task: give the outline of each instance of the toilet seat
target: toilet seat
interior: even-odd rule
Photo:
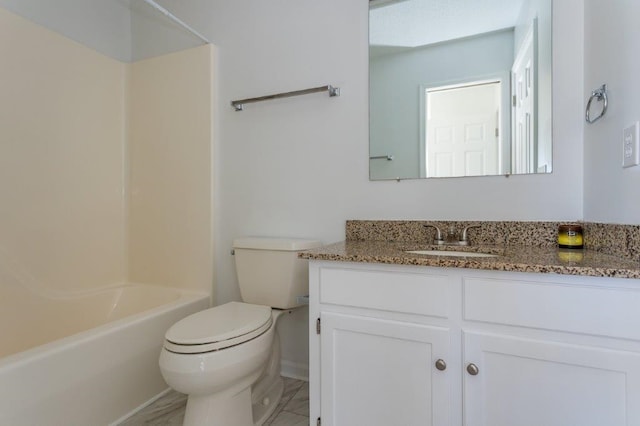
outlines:
[[[238,345],[259,336],[269,329],[273,323],[271,308],[267,306],[250,304],[238,302],[232,302],[196,313],[174,324],[166,333],[164,347],[168,351],[181,354],[197,354],[216,351]]]

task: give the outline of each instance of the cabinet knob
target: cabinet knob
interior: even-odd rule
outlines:
[[[471,363],[469,364],[468,364],[466,369],[467,371],[470,375],[474,376],[478,375],[479,371],[478,367],[475,364]]]
[[[435,362],[435,366],[439,371],[443,371],[445,370],[447,366],[445,361],[441,359],[439,359]]]

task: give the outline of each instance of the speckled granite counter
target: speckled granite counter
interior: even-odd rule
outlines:
[[[307,259],[338,261],[463,268],[536,273],[550,273],[602,277],[631,278],[640,279],[640,262],[635,255],[638,245],[636,240],[627,238],[624,250],[620,247],[608,250],[590,249],[589,243],[586,250],[562,250],[557,248],[554,239],[554,230],[558,228],[556,223],[524,223],[516,225],[510,224],[512,229],[538,229],[545,233],[545,238],[533,238],[542,244],[534,245],[513,238],[514,232],[510,233],[511,237],[506,237],[507,244],[487,244],[480,230],[470,247],[444,246],[433,246],[423,241],[432,241],[431,235],[426,235],[423,224],[429,222],[398,222],[348,221],[347,226],[347,236],[353,239],[300,253],[300,257]],[[475,251],[497,255],[488,258],[427,255],[405,253],[410,250],[442,250]],[[375,239],[384,233],[369,234],[372,227],[378,229],[393,229],[393,241]],[[498,223],[483,223],[484,229],[496,229]],[[415,228],[419,238],[412,237],[415,233],[405,231],[411,227]],[[359,235],[375,235],[356,240]],[[629,231],[638,234],[634,225]],[[635,256],[627,255],[630,249]]]

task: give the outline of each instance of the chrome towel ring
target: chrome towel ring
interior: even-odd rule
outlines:
[[[607,87],[604,83],[599,89],[593,90],[587,104],[586,109],[586,121],[591,124],[594,123],[605,115],[608,107]],[[598,101],[602,101],[603,105],[602,110],[599,115],[593,118],[590,117],[590,111],[592,103],[594,99]]]

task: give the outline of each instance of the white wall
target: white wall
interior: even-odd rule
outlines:
[[[508,77],[513,61],[513,31],[504,31],[418,48],[395,54],[378,56],[371,60],[370,71],[371,103],[370,118],[371,140],[371,155],[394,155],[394,161],[378,160],[371,160],[371,176],[376,179],[413,178],[421,176],[420,163],[421,132],[420,113],[421,100],[420,87],[427,88],[487,78]],[[505,124],[505,129],[509,129],[509,109],[502,119]],[[506,101],[510,102],[508,78],[505,83]]]
[[[585,193],[584,214],[585,220],[613,223],[640,224],[640,202],[638,197],[640,185],[640,167],[622,169],[622,133],[624,128],[640,119],[640,59],[638,47],[640,43],[640,27],[637,20],[640,15],[640,3],[636,0],[612,0],[604,2],[599,0],[585,0],[585,75],[583,105],[585,104],[591,91],[606,83],[609,89],[609,108],[606,116],[595,124],[585,125],[585,178],[584,189]],[[602,104],[593,105],[595,114]]]
[[[63,35],[105,55],[123,62],[131,62],[175,52],[204,44],[201,40],[141,0],[0,0],[0,6],[31,21]]]
[[[368,2],[364,0],[277,0],[194,1],[164,0],[162,4],[209,37],[219,48],[219,136],[216,187],[217,303],[240,298],[230,251],[232,238],[243,235],[274,235],[318,238],[327,243],[344,239],[345,219],[398,219],[573,220],[582,218],[582,31],[581,20],[582,0],[556,1],[554,9],[555,30],[554,63],[554,173],[549,175],[376,182],[368,181]],[[342,88],[342,97],[330,99],[324,95],[314,95],[247,106],[245,112],[235,113],[228,104],[231,100],[323,85],[333,84]],[[283,357],[293,362],[306,363],[306,322],[298,316],[296,321],[283,321]]]

